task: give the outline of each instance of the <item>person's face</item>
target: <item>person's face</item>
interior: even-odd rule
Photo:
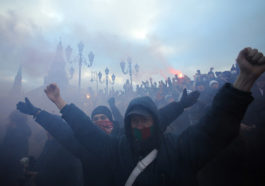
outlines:
[[[96,114],[95,116],[94,114],[93,120],[92,118],[93,123],[99,127],[108,134],[110,134],[113,128],[113,126],[106,123],[109,123],[110,121],[108,117],[104,114]]]
[[[98,121],[109,121],[109,118],[104,114],[97,114],[95,115],[94,115],[93,119],[93,123],[96,123]]]
[[[131,118],[131,128],[133,129],[135,128],[141,130],[145,128],[149,128],[149,127],[153,126],[153,124],[154,122],[152,117],[150,116],[134,115],[132,115]]]

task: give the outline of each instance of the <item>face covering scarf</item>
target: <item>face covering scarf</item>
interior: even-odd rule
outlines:
[[[153,126],[151,127],[140,129],[134,128],[133,130],[133,134],[136,139],[140,141],[145,140],[151,136],[152,136],[154,132],[154,128]]]
[[[110,134],[113,128],[113,123],[110,121],[104,120],[100,120],[102,121],[97,121],[95,122],[97,126],[98,126],[104,131],[108,134]]]

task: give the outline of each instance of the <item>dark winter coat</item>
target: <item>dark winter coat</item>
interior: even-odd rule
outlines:
[[[256,125],[255,126],[259,125],[261,120],[264,118],[265,110],[265,90],[262,91],[264,91],[263,96],[261,93],[258,87],[256,85],[254,85],[251,91],[254,98],[254,101],[250,104],[248,108],[245,117],[244,115],[243,123],[250,126]]]
[[[157,132],[156,135],[158,143],[155,146],[158,150],[157,158],[140,174],[136,180],[134,185],[196,185],[196,175],[197,171],[214,157],[229,144],[238,135],[240,122],[246,110],[248,105],[252,100],[250,93],[243,92],[233,88],[227,83],[219,92],[216,96],[210,109],[197,125],[191,126],[178,137],[171,134],[164,134]],[[145,97],[133,100],[129,105],[125,115],[125,125],[126,135],[119,137],[112,137],[107,135],[92,124],[91,120],[80,110],[73,104],[67,105],[61,110],[62,116],[72,128],[78,140],[90,151],[95,155],[102,156],[111,169],[112,177],[115,185],[124,185],[127,179],[139,160],[143,158],[135,151],[128,121],[126,115],[135,105],[141,105],[151,112],[155,121],[156,128],[163,123],[168,123],[168,117],[160,118],[155,105],[150,99]]]
[[[74,135],[72,130],[62,118],[56,115],[49,113],[45,111],[41,111],[39,115],[36,118],[36,122],[38,123],[52,135],[63,147],[81,161],[83,169],[84,181],[84,185],[110,185],[111,179],[110,170],[107,164],[102,160],[104,157],[94,155],[86,149],[79,143]],[[164,107],[159,110],[160,116],[164,118],[170,123],[165,123],[164,127],[161,124],[161,130],[164,131],[168,125],[180,115],[183,111],[183,109],[178,103],[174,102]],[[121,136],[121,131],[117,122],[114,121],[114,129],[111,134],[111,136]],[[94,127],[98,127],[94,125]]]
[[[101,158],[97,156],[91,155],[92,153],[85,149],[76,139],[71,128],[67,124],[61,117],[47,112],[43,110],[36,118],[36,122],[38,123],[52,135],[65,149],[81,161],[82,165],[83,173],[83,177],[84,181],[84,185],[104,185],[109,182],[110,179],[108,178],[109,174],[102,174],[102,169],[106,168],[106,165],[103,164]]]

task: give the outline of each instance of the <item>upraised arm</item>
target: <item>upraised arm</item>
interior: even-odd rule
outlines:
[[[119,126],[117,127],[121,128],[124,128],[124,119],[118,108],[115,103],[115,98],[113,97],[111,97],[108,101],[110,107],[113,115],[114,116],[114,120],[118,122]]]
[[[28,98],[25,98],[25,102],[20,101],[17,105],[17,109],[24,114],[33,115],[33,116],[38,124],[39,124],[53,136],[64,148],[74,155],[79,158],[83,158],[83,155],[87,153],[85,149],[75,138],[72,130],[63,119],[59,116],[52,114],[51,114],[36,107],[32,104]]]
[[[241,120],[242,120],[248,106],[253,99],[250,92],[249,92],[254,82],[265,70],[265,57],[255,49],[245,48],[239,54],[237,61],[240,69],[240,73],[233,85],[227,84],[218,92],[214,99],[210,109],[197,125],[188,128],[179,138],[177,148],[181,150],[181,154],[187,158],[187,164],[191,164],[195,172],[198,170],[209,161],[218,153],[226,147],[238,136]]]
[[[45,90],[45,92],[48,98],[53,102],[54,102],[62,114],[62,118],[67,122],[74,132],[75,137],[77,138],[79,142],[83,145],[91,152],[95,153],[96,155],[99,154],[104,154],[107,146],[108,146],[110,141],[110,137],[101,130],[96,126],[95,126],[87,115],[73,104],[68,105],[63,99],[60,95],[60,90],[56,84],[50,84]]]
[[[56,84],[55,83],[51,83],[53,84],[48,85],[44,91],[45,92],[47,97],[56,105],[59,110],[61,110],[66,104],[66,103],[62,98],[60,94],[60,90]]]
[[[246,48],[241,51],[240,52],[237,58],[237,63],[240,69],[240,72],[236,80],[233,85],[233,87],[239,90],[249,92],[257,79],[258,79],[261,74],[264,73],[265,69],[265,58],[263,54],[256,49],[248,48]]]
[[[198,91],[191,92],[188,96],[186,88],[185,90],[184,88],[182,96],[179,102],[173,102],[159,109],[160,123],[160,128],[163,133],[169,125],[175,120],[183,113],[184,109],[190,107],[196,103],[198,98],[200,94]]]
[[[42,111],[36,116],[35,121],[39,124],[53,136],[64,148],[76,157],[82,160],[83,159],[88,158],[85,156],[90,156],[87,150],[81,145],[75,137],[73,132],[69,125],[63,120],[60,116],[49,113],[45,111]]]

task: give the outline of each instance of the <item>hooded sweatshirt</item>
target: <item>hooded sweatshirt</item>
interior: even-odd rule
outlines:
[[[178,137],[171,134],[162,134],[156,132],[157,143],[158,153],[156,158],[137,178],[134,185],[196,185],[196,174],[199,169],[207,163],[221,151],[230,144],[231,141],[238,135],[240,123],[248,105],[252,100],[250,93],[240,91],[234,88],[230,84],[226,84],[219,92],[216,96],[211,107],[205,116],[200,120],[198,124],[190,127],[186,130]],[[71,104],[66,106],[61,110],[62,116],[72,128],[78,140],[88,149],[96,155],[101,155],[111,169],[110,173],[113,180],[114,185],[124,185],[138,161],[144,158],[139,154],[135,153],[134,143],[130,131],[130,126],[125,114],[125,135],[118,137],[112,137],[102,133],[98,128],[94,126],[89,118],[79,109],[75,105]],[[126,112],[127,114],[135,105],[142,105],[151,112],[154,118],[156,127],[160,124],[164,122],[159,116],[155,105],[150,98],[136,98],[130,103]]]

